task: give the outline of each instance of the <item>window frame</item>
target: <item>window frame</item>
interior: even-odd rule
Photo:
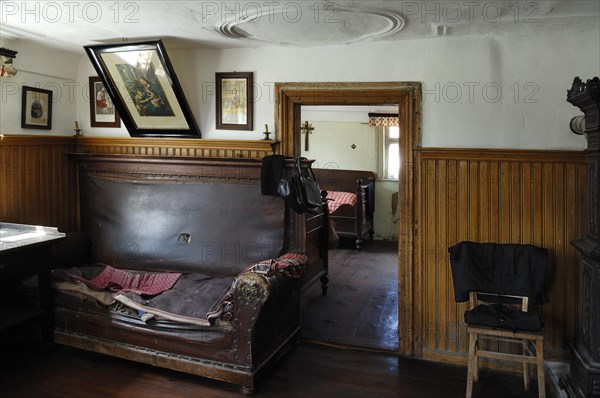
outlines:
[[[388,162],[390,145],[396,144],[400,146],[400,135],[399,126],[390,126],[393,127],[398,128],[399,133],[397,138],[391,138],[389,133],[390,127],[379,126],[377,134],[379,142],[378,161],[378,174],[380,180],[389,181],[399,181],[399,170],[395,172],[398,173],[397,177],[390,177],[389,173]],[[398,152],[398,158],[400,155],[398,150]]]

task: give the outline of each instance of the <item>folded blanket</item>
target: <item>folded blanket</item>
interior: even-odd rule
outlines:
[[[329,209],[330,214],[335,212],[338,208],[345,204],[353,206],[357,203],[357,198],[355,193],[338,191],[329,191],[327,196]]]
[[[172,288],[182,274],[178,273],[134,272],[114,268],[107,265],[100,274],[91,279],[87,279],[82,276],[74,274],[68,275],[72,278],[84,283],[89,287],[97,290],[108,289],[114,292],[133,292],[139,294],[152,295],[156,295]]]
[[[234,277],[217,278],[199,274],[183,275],[176,283],[173,288],[154,297],[147,299],[133,292],[120,292],[113,295],[115,300],[127,306],[143,312],[142,320],[146,321],[155,316],[174,321],[204,326],[208,326],[223,313],[224,308]]]

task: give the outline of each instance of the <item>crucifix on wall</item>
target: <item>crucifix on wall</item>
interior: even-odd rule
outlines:
[[[302,125],[301,130],[301,134],[305,134],[305,151],[309,151],[309,135],[314,131],[314,127],[307,121]]]

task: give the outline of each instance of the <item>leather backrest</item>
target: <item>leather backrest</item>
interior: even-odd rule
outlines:
[[[82,181],[82,203],[85,221],[91,237],[91,256],[93,261],[105,263],[120,268],[144,270],[171,271],[212,275],[236,275],[252,262],[277,257],[284,249],[284,222],[285,206],[281,198],[261,195],[258,183],[188,181],[161,179],[114,178],[110,176],[89,174]]]

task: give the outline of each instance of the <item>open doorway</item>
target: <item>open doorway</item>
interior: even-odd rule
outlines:
[[[318,287],[312,287],[302,294],[302,339],[307,341],[390,351],[398,351],[398,308],[397,247],[398,233],[396,213],[399,167],[398,133],[395,144],[388,139],[390,129],[398,132],[398,105],[344,106],[328,105],[304,106],[300,108],[301,127],[301,156],[314,160],[312,167],[322,188],[328,192],[331,226],[339,240],[338,246],[329,251],[329,288],[327,296],[322,296]],[[390,125],[385,127],[379,123],[384,117],[371,115],[389,115]]]
[[[380,83],[275,83],[275,129],[278,133],[280,142],[277,148],[278,153],[288,156],[299,156],[301,152],[301,105],[371,105],[392,104],[397,105],[398,113],[400,117],[400,172],[398,188],[398,266],[397,270],[398,282],[398,319],[399,353],[408,356],[420,356],[418,341],[421,331],[422,322],[415,308],[415,294],[413,290],[413,264],[415,219],[414,208],[413,163],[414,149],[420,145],[421,107],[421,84],[413,82],[384,82]]]

